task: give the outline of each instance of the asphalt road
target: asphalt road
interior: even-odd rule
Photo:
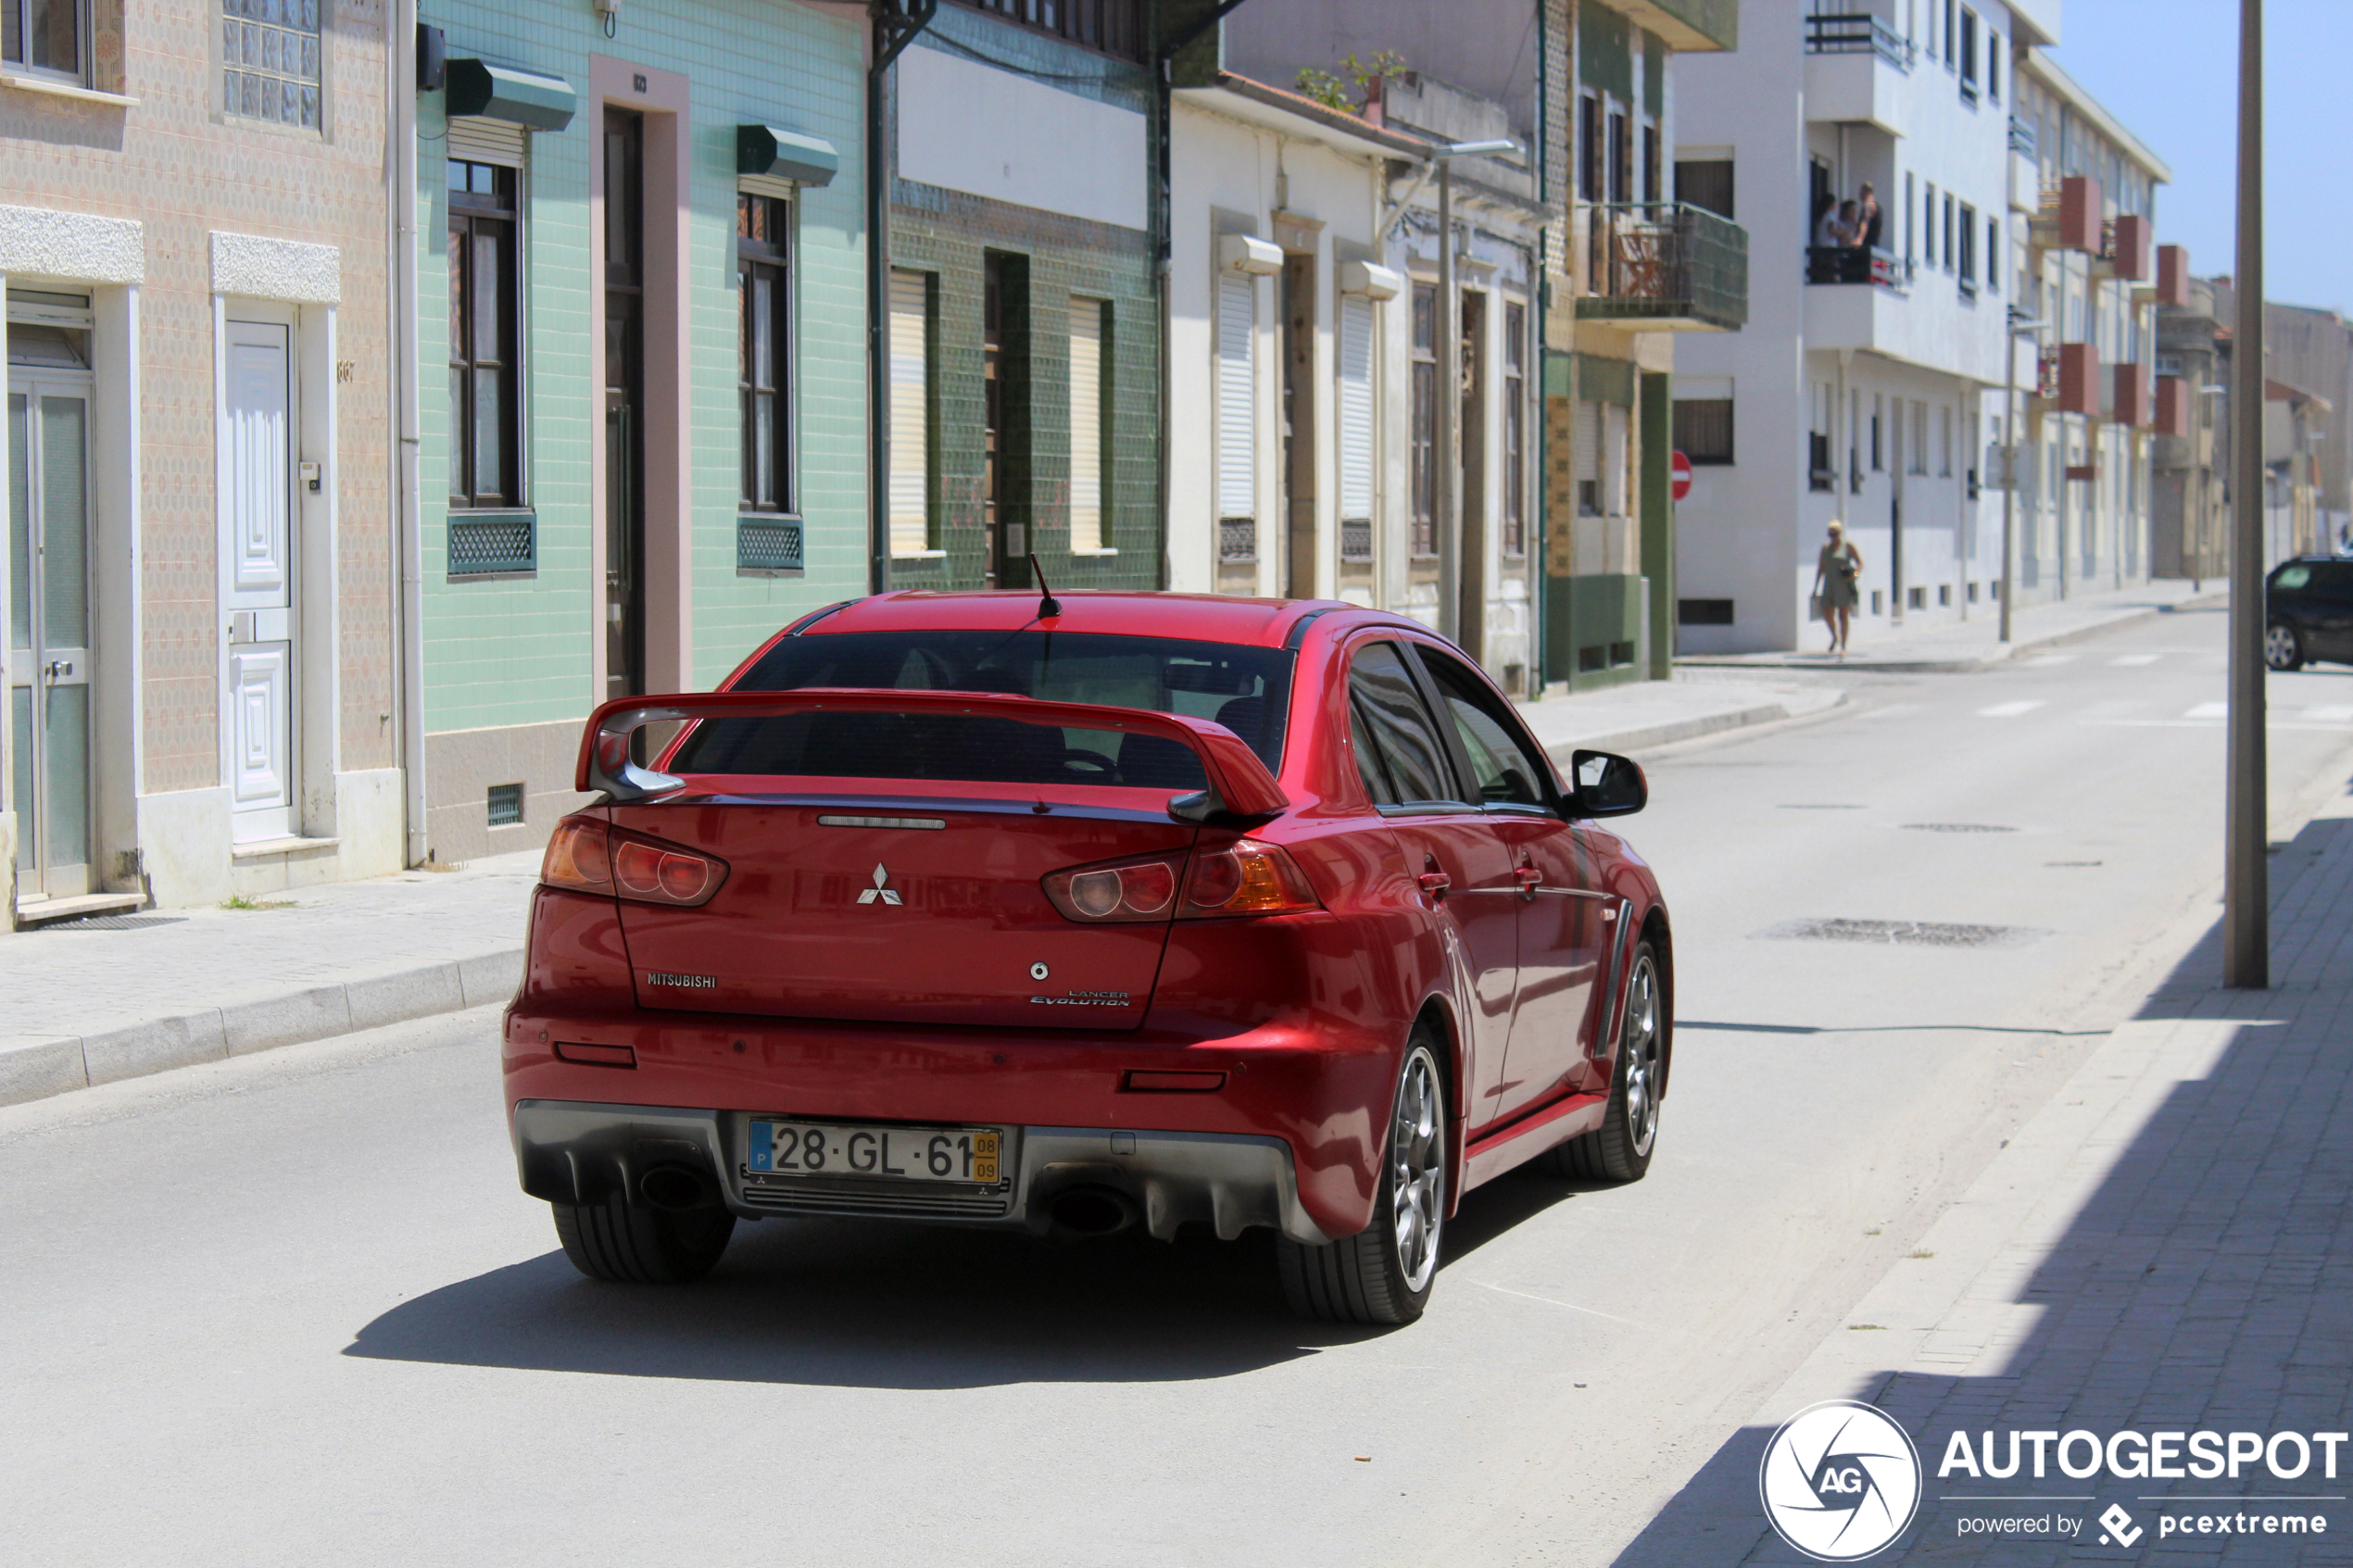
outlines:
[[[1008,1564],[1585,1563],[1608,1562],[1919,1233],[2108,1026],[2126,1015],[2213,903],[2220,863],[2221,615],[2174,614],[2008,670],[1967,676],[1848,677],[1855,701],[1826,720],[1652,758],[1653,809],[1629,827],[1658,868],[1677,919],[1680,1031],[1660,1152],[1648,1181],[1617,1191],[1510,1176],[1467,1198],[1429,1315],[1405,1331],[1332,1330],[1287,1318],[1266,1246],[1126,1240],[1053,1251],[1015,1237],[774,1221],[746,1228],[711,1280],[678,1293],[594,1286],[562,1261],[543,1209],[517,1193],[498,1106],[494,1013],[484,1010],[0,1110],[0,1561],[31,1564],[506,1563]],[[2280,817],[2353,771],[2353,669],[2271,677],[2273,804]],[[1926,945],[1769,935],[1806,920],[2002,927],[1979,946]]]

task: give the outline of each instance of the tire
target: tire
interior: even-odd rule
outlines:
[[[1410,1043],[1398,1082],[1372,1223],[1362,1232],[1327,1244],[1308,1247],[1283,1237],[1278,1243],[1278,1267],[1287,1299],[1297,1315],[1323,1321],[1387,1325],[1409,1324],[1422,1315],[1435,1282],[1446,1198],[1447,1123],[1444,1080],[1429,1040],[1418,1031]]]
[[[2284,672],[2293,672],[2301,669],[2306,661],[2306,656],[2299,633],[2295,627],[2285,622],[2274,621],[2267,627],[2264,644],[2264,662],[2270,670]]]
[[[707,1274],[722,1257],[735,1229],[735,1215],[716,1207],[674,1212],[627,1204],[618,1194],[603,1201],[588,1205],[550,1204],[555,1228],[568,1260],[585,1276],[605,1282],[672,1285],[689,1283]]]
[[[1646,939],[1637,944],[1629,972],[1624,1016],[1605,1120],[1601,1127],[1547,1151],[1552,1173],[1576,1180],[1626,1183],[1641,1179],[1646,1173],[1655,1147],[1666,1029],[1656,957]]]

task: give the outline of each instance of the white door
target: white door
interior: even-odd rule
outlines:
[[[233,838],[243,843],[294,834],[294,539],[295,489],[291,328],[282,323],[232,320],[226,324],[225,404],[220,431],[223,446],[221,507],[222,608],[228,643],[223,726],[232,794]]]
[[[8,666],[12,759],[9,803],[17,817],[17,864],[21,895],[29,897],[78,896],[92,890],[90,709],[93,633],[89,541],[88,455],[90,388],[86,375],[13,371],[6,399],[9,499],[11,633]]]

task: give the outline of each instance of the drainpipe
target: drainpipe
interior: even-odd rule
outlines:
[[[873,7],[872,54],[866,82],[867,356],[869,433],[869,592],[881,594],[889,588],[888,319],[889,245],[888,237],[889,181],[895,159],[888,155],[889,131],[886,88],[887,74],[900,54],[933,19],[938,0],[884,0]]]
[[[422,551],[419,487],[421,422],[417,332],[418,267],[416,224],[416,0],[398,0],[389,10],[393,81],[388,84],[393,153],[388,172],[393,245],[389,367],[398,430],[393,478],[394,531],[398,568],[398,656],[396,661],[406,827],[405,865],[422,865],[428,855],[422,632]]]

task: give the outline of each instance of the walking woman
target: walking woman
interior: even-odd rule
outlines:
[[[1834,519],[1829,525],[1827,540],[1819,553],[1814,588],[1823,621],[1831,634],[1831,653],[1843,660],[1847,649],[1852,612],[1858,601],[1858,583],[1863,562],[1858,549],[1843,536],[1843,524]]]

